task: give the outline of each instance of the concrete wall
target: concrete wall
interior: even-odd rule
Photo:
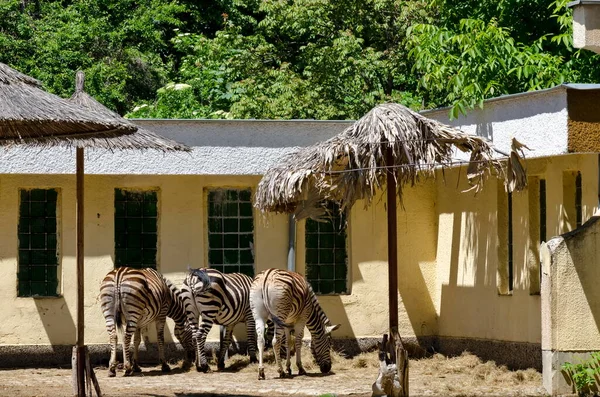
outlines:
[[[552,239],[543,247],[543,265],[542,306],[543,320],[542,343],[544,366],[543,376],[545,389],[553,395],[573,392],[571,387],[561,370],[561,366],[567,361],[575,363],[588,359],[590,352],[600,350],[600,292],[597,287],[597,282],[600,277],[600,269],[597,265],[600,252],[600,217],[597,213],[585,224],[574,231]]]

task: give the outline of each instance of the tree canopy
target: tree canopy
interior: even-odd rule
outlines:
[[[379,103],[394,101],[416,109],[451,106],[454,118],[493,96],[550,87],[563,82],[595,82],[600,78],[599,56],[572,48],[571,12],[566,6],[567,0],[293,0],[103,0],[4,0],[0,5],[0,61],[40,79],[49,91],[65,97],[73,93],[75,71],[84,70],[88,79],[86,90],[109,108],[132,117],[185,118],[268,118],[357,119]]]

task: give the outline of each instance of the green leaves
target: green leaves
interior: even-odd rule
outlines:
[[[495,18],[488,23],[480,20],[462,19],[454,31],[448,28],[429,25],[417,25],[413,27],[409,42],[410,50],[409,55],[414,61],[413,71],[421,75],[419,92],[425,97],[428,106],[451,105],[450,117],[455,118],[476,106],[482,106],[484,99],[499,95],[545,88],[564,82],[575,75],[568,67],[561,56],[544,51],[544,45],[547,40],[546,35],[529,45],[515,42],[509,30],[499,26]]]

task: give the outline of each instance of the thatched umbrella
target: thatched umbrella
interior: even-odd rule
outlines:
[[[153,132],[145,129],[139,128],[129,121],[104,106],[84,91],[84,83],[85,77],[83,71],[78,71],[76,75],[76,89],[69,101],[89,111],[102,116],[117,123],[121,123],[136,129],[134,132],[119,136],[103,136],[87,142],[85,146],[94,148],[123,149],[154,149],[164,151],[191,151],[190,147],[160,136]],[[76,171],[77,177],[77,255],[78,283],[78,308],[77,347],[84,351],[79,353],[79,359],[77,367],[78,385],[83,383],[85,376],[83,366],[78,364],[84,359],[88,363],[87,352],[84,347],[84,304],[83,300],[84,290],[84,205],[84,185],[83,181],[84,173],[84,158],[83,147],[78,146]],[[85,369],[94,382],[99,395],[99,387],[89,363]]]
[[[525,173],[518,152],[522,147],[515,139],[506,170],[502,161],[494,156],[497,151],[491,142],[481,137],[471,135],[423,116],[399,104],[387,103],[376,107],[341,133],[328,140],[287,155],[278,165],[268,170],[259,183],[254,205],[263,211],[294,213],[297,220],[306,217],[320,218],[326,211],[322,205],[324,199],[334,200],[339,203],[341,211],[351,207],[358,199],[365,199],[368,206],[377,191],[387,184],[387,197],[389,312],[390,335],[393,343],[401,343],[398,331],[396,206],[397,196],[402,200],[402,192],[405,185],[414,185],[423,174],[434,175],[434,169],[467,163],[467,178],[475,189],[480,189],[486,177],[494,171],[505,180],[508,191],[523,189],[526,185]],[[408,395],[408,369],[399,361],[400,383],[403,395]],[[459,161],[455,159],[456,150],[470,154],[469,161]],[[400,347],[401,351],[406,361],[406,352]]]
[[[83,74],[78,74],[78,89],[70,102],[42,90],[40,82],[11,68],[0,62],[0,146],[24,145],[38,147],[64,146],[76,148],[77,200],[77,221],[76,225],[77,245],[76,251],[78,288],[77,295],[77,341],[74,350],[74,377],[78,395],[85,396],[85,373],[94,378],[89,362],[84,344],[83,265],[84,253],[83,248],[83,195],[84,147],[108,149],[156,149],[164,151],[192,150],[188,147],[145,130],[137,133],[138,127],[105,108],[83,92]],[[85,370],[86,360],[89,367]],[[76,103],[81,102],[82,106]]]
[[[130,134],[136,131],[136,126],[110,117],[90,112],[57,96],[42,90],[40,82],[11,68],[0,62],[0,145],[7,146],[24,144],[44,147],[58,145],[77,146],[90,144],[90,140],[95,145],[104,138],[111,138]]]

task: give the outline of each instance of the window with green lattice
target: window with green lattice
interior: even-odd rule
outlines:
[[[18,231],[18,297],[50,297],[59,295],[59,266],[57,230],[57,213],[58,191],[54,189],[20,189],[19,194],[20,205]]]
[[[225,273],[240,272],[254,277],[253,235],[254,231],[253,210],[250,189],[211,189],[207,191],[208,211],[208,262],[210,267]]]
[[[348,292],[347,281],[348,270],[346,242],[346,223],[345,214],[339,212],[339,207],[331,202],[327,204],[328,214],[323,222],[307,219],[305,227],[305,252],[306,276],[316,294],[340,294]]]
[[[158,192],[153,190],[128,190],[116,188],[115,193],[115,267],[126,266],[137,268],[143,268],[150,267],[156,269],[157,265],[158,215]]]

